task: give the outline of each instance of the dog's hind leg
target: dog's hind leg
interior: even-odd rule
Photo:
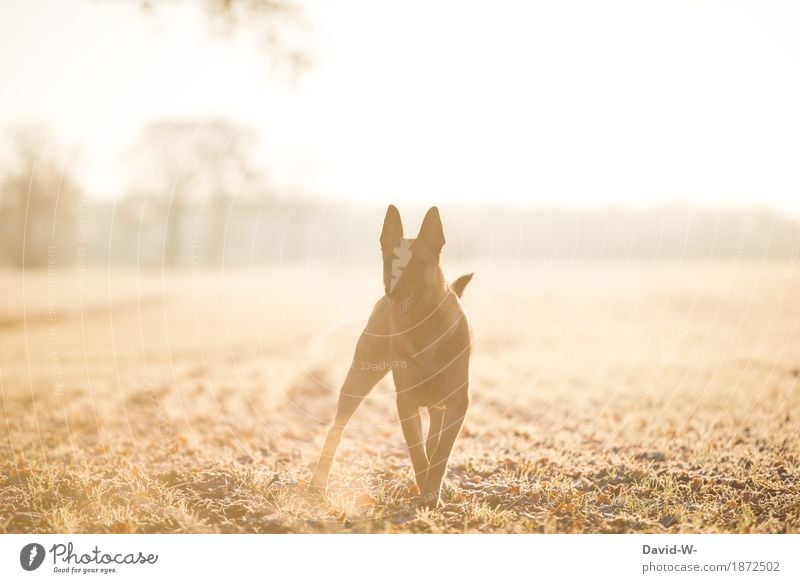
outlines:
[[[442,483],[452,449],[464,420],[469,404],[469,398],[465,396],[448,403],[444,415],[438,443],[431,457],[429,466],[424,485],[421,490],[423,504],[435,508],[439,503],[439,499]]]
[[[358,342],[352,366],[340,391],[335,419],[332,426],[329,430],[318,462],[311,481],[310,488],[315,491],[322,491],[326,487],[329,472],[345,427],[364,398],[388,371],[385,364],[387,356],[386,351],[387,342],[385,338],[371,335],[365,332]]]
[[[419,489],[422,491],[423,485],[428,468],[428,460],[423,443],[423,437],[420,414],[418,405],[412,402],[402,394],[398,394],[397,401],[397,408],[400,421],[405,440],[408,448]]]

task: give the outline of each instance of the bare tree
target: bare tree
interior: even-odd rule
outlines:
[[[163,254],[166,265],[176,265],[186,260],[188,253],[193,261],[218,262],[222,259],[227,219],[235,200],[251,201],[265,195],[265,178],[253,160],[256,136],[253,131],[224,120],[203,121],[162,121],[153,123],[144,129],[138,149],[145,164],[143,178],[145,182],[147,194],[163,208],[165,219],[163,235]]]
[[[230,36],[243,32],[251,34],[260,44],[273,68],[289,77],[292,82],[296,82],[313,64],[308,47],[309,26],[299,5],[295,0],[202,0],[195,4],[207,15],[213,31]],[[155,14],[162,3],[151,0],[138,0],[144,12]]]
[[[224,120],[196,121],[164,121],[153,123],[143,131],[138,150],[145,155],[149,180],[147,189],[166,205],[163,245],[164,262],[174,265],[184,260],[188,244],[193,258],[201,257],[205,262],[219,262],[222,258],[227,220],[234,197],[239,200],[253,198],[252,192],[264,195],[264,173],[253,164],[251,155],[256,140],[253,132]],[[187,5],[198,7],[207,15],[212,31],[229,36],[246,33],[257,42],[275,72],[295,83],[312,65],[308,49],[308,27],[299,4],[294,0],[204,0]],[[145,12],[156,14],[163,3],[147,0],[137,0]],[[202,243],[197,240],[201,231],[205,233]],[[188,217],[195,215],[195,221],[189,224]],[[132,196],[141,198],[139,191]]]
[[[0,230],[5,258],[13,264],[28,267],[34,267],[56,262],[62,262],[71,255],[75,232],[75,218],[81,195],[81,191],[71,173],[68,161],[46,128],[32,125],[11,128],[7,135],[11,153],[11,159],[4,187],[3,203],[0,207]]]

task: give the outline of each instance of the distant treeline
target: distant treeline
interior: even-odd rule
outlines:
[[[4,240],[0,260],[9,265],[22,265],[21,249],[27,248],[26,267],[48,263],[125,266],[171,266],[240,265],[321,259],[346,262],[376,259],[383,207],[270,199],[258,203],[221,197],[178,209],[145,197],[130,197],[118,203],[84,199],[71,211],[68,221],[35,219],[29,212],[27,229],[3,228]],[[505,259],[530,259],[562,261],[591,259],[733,257],[752,258],[797,256],[800,251],[800,224],[783,216],[764,209],[713,210],[682,206],[663,206],[646,209],[608,208],[592,210],[506,208],[494,206],[440,206],[447,236],[446,255],[452,257],[489,256]],[[424,209],[401,205],[407,236],[415,236]],[[25,234],[28,244],[7,240],[10,233]],[[0,209],[0,225],[12,215]],[[24,214],[15,213],[15,220],[24,220]]]
[[[270,186],[268,170],[253,159],[256,137],[252,130],[225,120],[167,121],[147,125],[125,163],[132,176],[129,193],[115,201],[88,198],[70,171],[73,162],[44,127],[28,126],[15,128],[8,133],[8,151],[0,156],[0,265],[34,267],[55,263],[65,265],[140,266],[242,265],[321,258],[345,261],[375,260],[385,207],[375,204],[327,203],[300,195],[277,194]],[[440,204],[447,240],[444,253],[452,257],[482,256],[560,261],[606,258],[786,257],[800,254],[800,225],[789,218],[762,208],[727,210],[679,205],[664,205],[641,209],[614,207],[590,210],[555,208],[510,208],[488,203],[483,205]],[[426,208],[398,201],[408,237],[413,237]]]

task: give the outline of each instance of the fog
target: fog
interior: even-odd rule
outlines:
[[[239,265],[327,258],[354,262],[374,257],[382,212],[392,202],[413,220],[431,205],[440,205],[450,238],[446,250],[450,255],[547,260],[794,256],[797,238],[800,75],[797,6],[778,2],[766,11],[746,2],[719,4],[676,2],[664,7],[619,1],[600,7],[590,2],[456,5],[445,1],[383,8],[361,0],[333,3],[304,0],[101,3],[87,0],[66,4],[13,0],[0,6],[0,66],[5,90],[0,95],[0,264],[32,268],[49,264],[123,266]]]

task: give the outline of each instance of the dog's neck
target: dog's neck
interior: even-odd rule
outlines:
[[[390,344],[395,358],[403,358],[412,367],[431,365],[439,352],[459,329],[457,319],[461,318],[461,311],[453,312],[453,303],[457,304],[455,296],[445,283],[444,276],[438,269],[436,283],[419,288],[417,297],[411,299],[408,306],[392,305],[390,312]]]
[[[416,322],[431,317],[448,295],[443,272],[438,267],[434,284],[418,288],[406,299],[393,305],[391,312],[392,318],[399,323],[407,324]]]

